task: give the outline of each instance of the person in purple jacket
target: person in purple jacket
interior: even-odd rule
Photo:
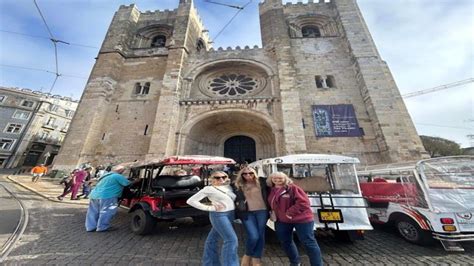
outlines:
[[[293,182],[284,172],[276,172],[269,175],[267,179],[267,184],[271,189],[267,199],[272,213],[271,218],[275,223],[275,230],[278,238],[282,246],[290,261],[290,265],[301,265],[300,258],[297,248],[293,240],[293,230],[295,230],[300,241],[304,247],[312,266],[322,265],[321,251],[315,238],[313,229],[314,225],[314,220],[309,199],[304,190],[293,183]]]

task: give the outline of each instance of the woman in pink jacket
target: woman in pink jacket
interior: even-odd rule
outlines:
[[[314,235],[313,226],[314,228],[314,220],[309,199],[303,189],[295,185],[289,177],[284,172],[276,172],[271,174],[267,179],[267,183],[271,190],[268,196],[268,201],[272,212],[271,216],[275,223],[275,228],[277,236],[282,246],[290,261],[290,265],[300,265],[300,259],[297,248],[293,240],[293,230],[295,230],[300,241],[303,245],[310,260],[311,266],[322,265],[322,261],[320,249]]]

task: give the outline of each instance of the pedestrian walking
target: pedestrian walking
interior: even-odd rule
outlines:
[[[238,266],[239,264],[237,249],[238,247],[238,240],[232,224],[235,217],[234,210],[234,204],[235,196],[229,183],[228,175],[222,171],[217,171],[210,174],[211,181],[211,185],[205,187],[197,193],[187,200],[187,204],[204,211],[208,211],[212,227],[206,239],[202,261],[202,265],[206,266],[211,265]],[[206,205],[200,201],[205,198],[209,199],[212,205]],[[222,239],[223,243],[219,256],[218,247],[219,239]]]
[[[92,177],[91,171],[92,173],[92,168],[87,168],[89,169],[86,169],[87,174],[82,185],[82,193],[76,197],[79,199],[83,196],[84,196],[84,199],[88,199],[88,197],[91,191],[92,181]]]
[[[268,202],[271,208],[271,218],[275,223],[275,228],[277,236],[285,252],[289,258],[291,265],[300,265],[300,259],[297,248],[293,239],[293,231],[295,230],[298,238],[304,247],[312,266],[317,266],[322,265],[322,261],[320,249],[314,235],[314,220],[309,199],[304,190],[294,184],[290,178],[283,172],[274,172],[267,178],[267,183],[271,190],[268,197]]]
[[[74,170],[70,172],[69,175],[63,177],[63,178],[60,182],[64,187],[63,192],[59,197],[58,195],[57,199],[62,201],[64,197],[65,196],[69,193],[71,192],[73,175],[74,175],[75,171],[77,171],[77,169]]]
[[[110,227],[110,223],[117,211],[118,207],[118,199],[121,195],[125,186],[126,187],[132,183],[124,176],[122,174],[125,170],[125,166],[115,166],[110,172],[103,175],[92,190],[89,197],[90,197],[89,205],[86,216],[85,227],[87,232],[91,232],[96,231],[98,232],[111,231],[115,228]],[[138,179],[134,182],[140,182],[142,179]]]
[[[233,187],[236,198],[235,202],[236,204],[236,216],[242,221],[246,235],[246,240],[245,253],[241,261],[241,266],[258,266],[262,265],[261,260],[263,253],[265,242],[265,228],[269,216],[267,202],[268,192],[265,178],[259,178],[255,170],[250,167],[244,167],[238,174]]]
[[[86,169],[83,169],[76,171],[73,177],[71,193],[71,200],[79,200],[78,196],[77,198],[77,193],[78,193],[83,184],[85,179],[90,172],[91,171],[91,167],[87,167]]]
[[[32,168],[31,172],[32,178],[32,182],[35,183],[44,175],[47,174],[48,170],[48,169],[44,164],[40,164]]]

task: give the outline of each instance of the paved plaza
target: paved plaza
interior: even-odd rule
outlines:
[[[131,265],[199,265],[209,225],[197,225],[186,219],[173,222],[160,222],[152,235],[146,236],[136,236],[128,229],[129,218],[126,210],[122,208],[112,224],[119,230],[105,233],[87,233],[84,229],[84,219],[87,206],[85,201],[70,203],[68,199],[61,202],[52,200],[60,189],[56,180],[46,179],[37,184],[29,184],[26,177],[15,176],[10,179],[2,178],[2,183],[7,184],[28,209],[29,215],[28,225],[21,238],[15,245],[4,263],[9,264],[78,264]],[[318,238],[326,265],[425,265],[429,264],[446,265],[474,265],[474,243],[464,244],[465,252],[459,253],[451,253],[444,251],[440,244],[429,247],[423,247],[410,244],[401,239],[393,230],[381,227],[366,233],[366,239],[353,244],[341,243],[327,236]],[[275,239],[272,236],[266,246],[263,261],[265,265],[290,265]],[[243,253],[243,230],[239,224],[235,225],[240,241],[239,254]],[[37,193],[17,185],[13,185],[12,180],[35,189]],[[307,256],[303,256],[303,265],[309,265]]]

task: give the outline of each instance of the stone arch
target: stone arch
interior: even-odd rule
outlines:
[[[220,109],[199,114],[186,121],[181,127],[178,133],[178,145],[177,150],[178,154],[199,154],[223,156],[224,150],[224,144],[226,140],[233,136],[243,135],[252,138],[256,144],[256,158],[262,158],[273,157],[280,153],[282,140],[281,131],[275,121],[270,117],[254,110],[236,109]]]
[[[318,29],[319,33],[317,36],[310,36],[313,37],[334,37],[339,35],[337,27],[335,21],[331,17],[323,15],[317,14],[307,14],[309,15],[304,15],[293,18],[287,21],[289,27],[289,31],[290,37],[295,38],[299,38],[306,37],[302,35],[305,28],[311,28]]]
[[[166,46],[171,40],[173,32],[173,27],[169,25],[163,24],[154,24],[138,29],[136,32],[133,43],[133,48],[153,48],[152,45],[153,40],[159,36],[163,36],[165,43],[162,47]],[[160,45],[155,47],[161,47]]]

